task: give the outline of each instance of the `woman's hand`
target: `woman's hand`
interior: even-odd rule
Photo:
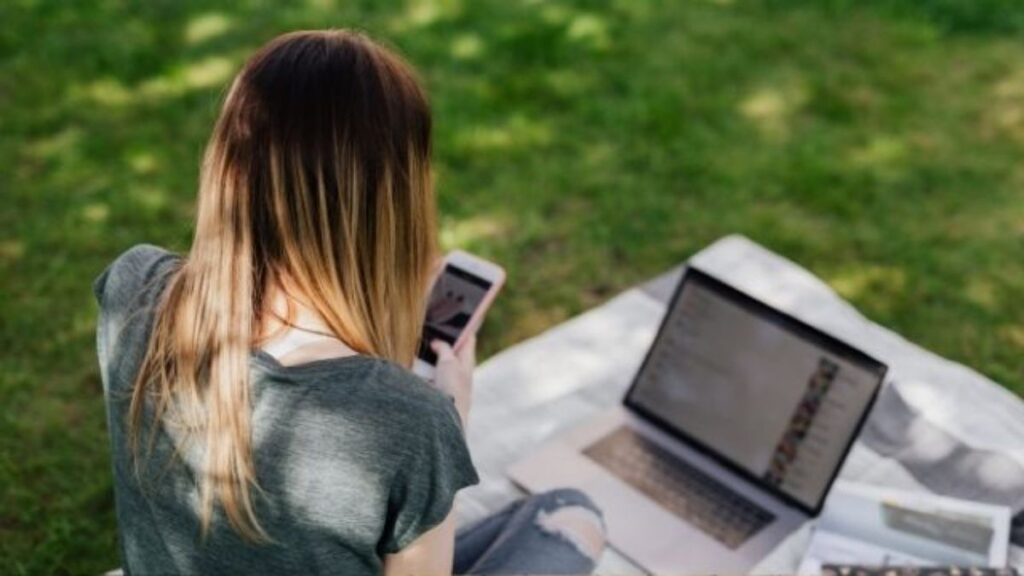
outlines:
[[[475,355],[476,339],[475,334],[470,334],[466,338],[457,352],[452,350],[451,346],[440,340],[436,340],[431,343],[431,347],[437,356],[435,375],[435,382],[440,389],[453,397],[456,409],[460,415],[464,431],[468,423],[468,417],[472,395],[472,380],[475,367]]]

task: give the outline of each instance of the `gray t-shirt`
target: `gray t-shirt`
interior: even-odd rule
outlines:
[[[170,273],[181,263],[180,257],[154,246],[139,245],[122,254],[95,282],[94,290],[101,309],[97,339],[112,448],[116,503],[122,559],[127,573],[246,574],[379,574],[382,555],[397,552],[448,516],[457,491],[478,481],[452,400],[396,364],[364,356],[328,359],[287,367],[259,350],[251,357],[253,452],[260,489],[254,496],[256,515],[274,542],[258,546],[244,542],[229,526],[217,508],[211,531],[205,540],[200,537],[198,483],[203,449],[183,441],[171,426],[159,425],[150,457],[146,457],[148,429],[140,434],[140,460],[132,459],[126,424],[131,391],[153,324],[153,311]]]

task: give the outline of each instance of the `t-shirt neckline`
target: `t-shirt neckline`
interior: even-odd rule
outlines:
[[[310,372],[318,372],[335,370],[379,361],[379,359],[369,356],[359,354],[319,359],[292,365],[282,364],[278,359],[261,349],[254,349],[251,354],[251,358],[263,367],[276,372],[287,373]]]

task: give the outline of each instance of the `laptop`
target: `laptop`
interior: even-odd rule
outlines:
[[[685,271],[673,295],[660,328],[621,405],[560,436],[511,466],[508,472],[515,483],[534,493],[565,486],[581,489],[603,510],[610,545],[648,571],[660,574],[745,573],[808,520],[816,516],[879,391],[888,367],[861,351],[774,308],[691,266]]]

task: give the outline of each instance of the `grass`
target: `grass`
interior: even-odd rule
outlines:
[[[910,3],[893,0],[463,1],[265,3],[261,2],[71,2],[16,0],[0,5],[0,523],[0,565],[12,573],[96,573],[119,564],[103,407],[93,345],[95,308],[88,288],[93,277],[120,251],[143,240],[182,250],[188,247],[198,159],[226,83],[250,51],[279,32],[307,27],[356,26],[388,40],[420,68],[431,92],[436,116],[436,158],[445,244],[476,251],[505,264],[512,279],[481,336],[485,355],[543,330],[680,261],[719,236],[738,231],[810,268],[871,317],[944,356],[971,365],[1017,393],[1024,393],[1024,161],[1024,7],[1010,0],[944,0]]]

